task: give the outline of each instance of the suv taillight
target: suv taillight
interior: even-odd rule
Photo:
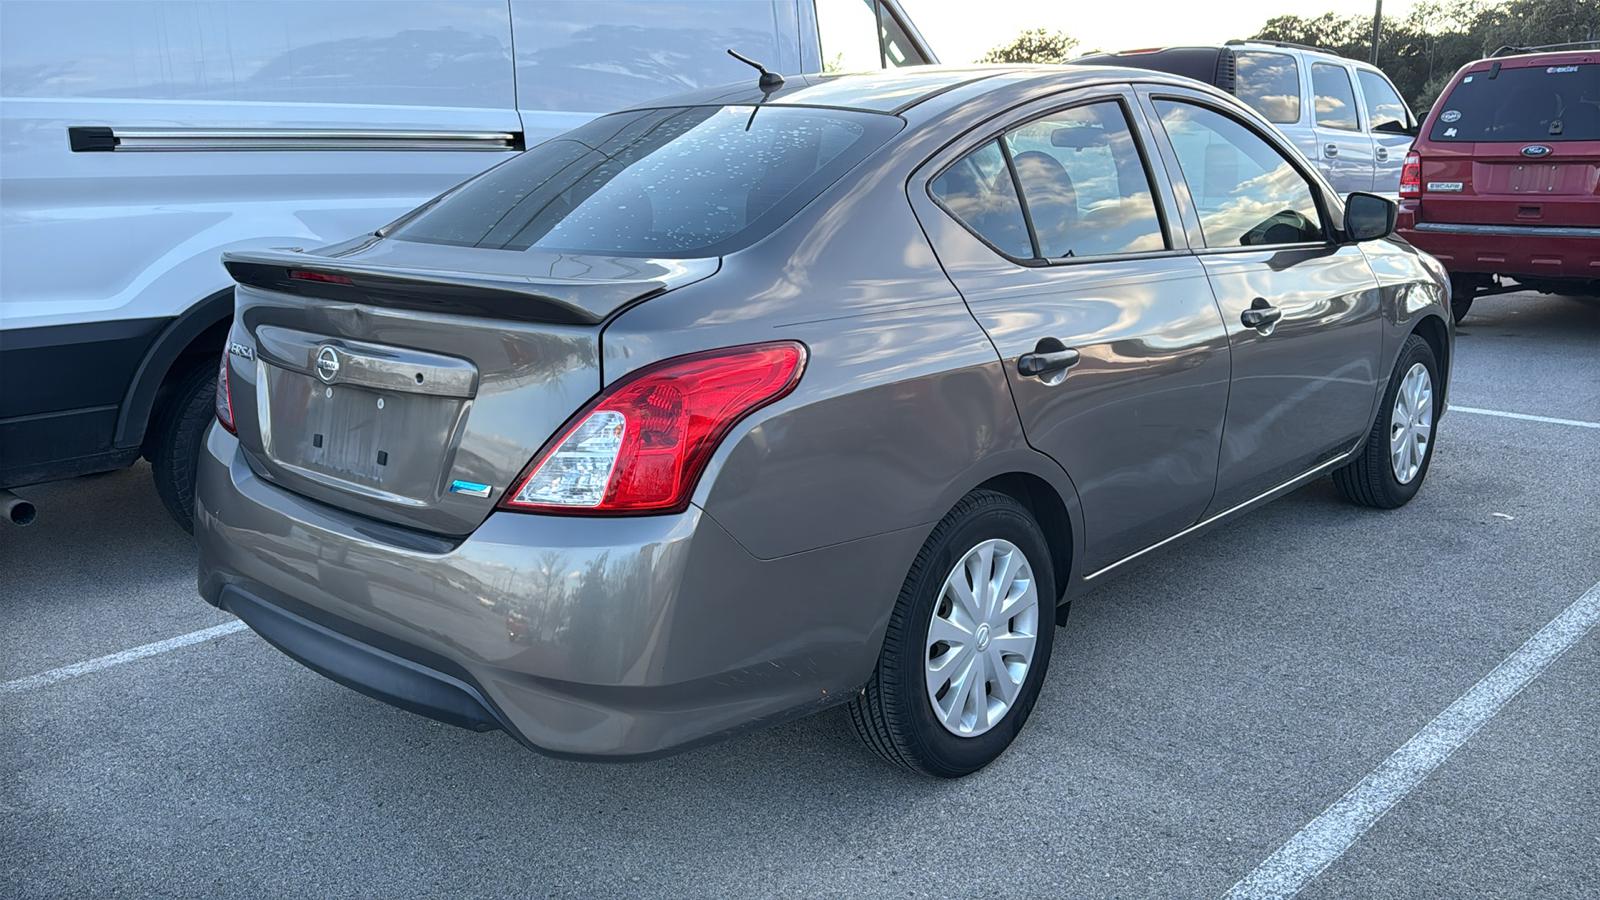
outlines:
[[[1407,152],[1403,165],[1398,193],[1402,197],[1420,197],[1422,190],[1420,175],[1420,156],[1416,151]]]
[[[231,396],[229,372],[229,351],[225,348],[221,358],[215,396],[215,408],[218,421],[226,430],[233,434],[237,434],[231,407]]]
[[[524,512],[607,515],[679,512],[686,508],[698,478],[716,447],[740,419],[790,393],[799,381],[807,359],[804,344],[785,341],[716,350],[667,360],[626,376],[584,407],[529,466],[500,503],[502,509]]]

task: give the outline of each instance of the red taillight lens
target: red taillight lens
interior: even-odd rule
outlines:
[[[231,433],[237,434],[231,407],[231,395],[229,371],[229,354],[225,348],[221,359],[217,382],[215,398],[215,407],[217,419],[224,428]]]
[[[528,467],[499,505],[504,509],[528,512],[582,514],[625,514],[683,511],[711,454],[736,423],[754,411],[787,395],[798,383],[806,362],[805,346],[795,342],[775,342],[700,353],[663,361],[624,378],[586,406]]]
[[[1420,197],[1422,190],[1420,175],[1420,155],[1416,152],[1409,152],[1405,158],[1403,165],[1398,193],[1402,197]]]

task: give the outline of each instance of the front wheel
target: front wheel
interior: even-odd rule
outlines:
[[[1401,507],[1415,497],[1426,475],[1434,447],[1434,429],[1443,402],[1437,363],[1430,344],[1413,334],[1406,339],[1386,389],[1376,420],[1362,449],[1353,460],[1333,473],[1335,487],[1343,498],[1358,505],[1388,509]]]
[[[913,564],[892,615],[877,667],[865,689],[850,705],[852,721],[863,742],[890,761],[930,776],[954,778],[979,770],[1002,754],[1024,725],[1036,701],[1047,667],[1054,638],[1054,580],[1047,544],[1033,516],[1013,498],[996,492],[978,490],[964,498],[936,527]]]

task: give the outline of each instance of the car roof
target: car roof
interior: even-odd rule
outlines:
[[[1530,48],[1530,52],[1501,55],[1490,55],[1467,64],[1462,71],[1478,71],[1473,67],[1482,66],[1486,69],[1498,64],[1503,68],[1518,68],[1545,65],[1558,62],[1564,64],[1594,64],[1600,61],[1600,49],[1539,50]],[[1507,50],[1514,48],[1501,48]]]
[[[940,97],[952,104],[971,97],[971,92],[955,89],[990,81],[997,87],[1047,79],[1063,89],[1106,83],[1155,82],[1203,88],[1191,80],[1164,73],[1116,66],[1004,64],[956,67],[918,66],[860,73],[789,75],[782,86],[772,91],[758,88],[754,72],[748,81],[710,87],[652,100],[632,109],[712,105],[754,105],[827,107],[899,115],[914,107],[940,106]]]

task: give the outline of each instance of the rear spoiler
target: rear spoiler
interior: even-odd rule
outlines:
[[[558,279],[546,280],[523,276],[382,266],[286,251],[224,252],[222,262],[237,283],[265,290],[338,302],[345,302],[398,309],[565,325],[592,326],[600,323],[619,307],[662,293],[668,286],[659,280],[565,282]]]

